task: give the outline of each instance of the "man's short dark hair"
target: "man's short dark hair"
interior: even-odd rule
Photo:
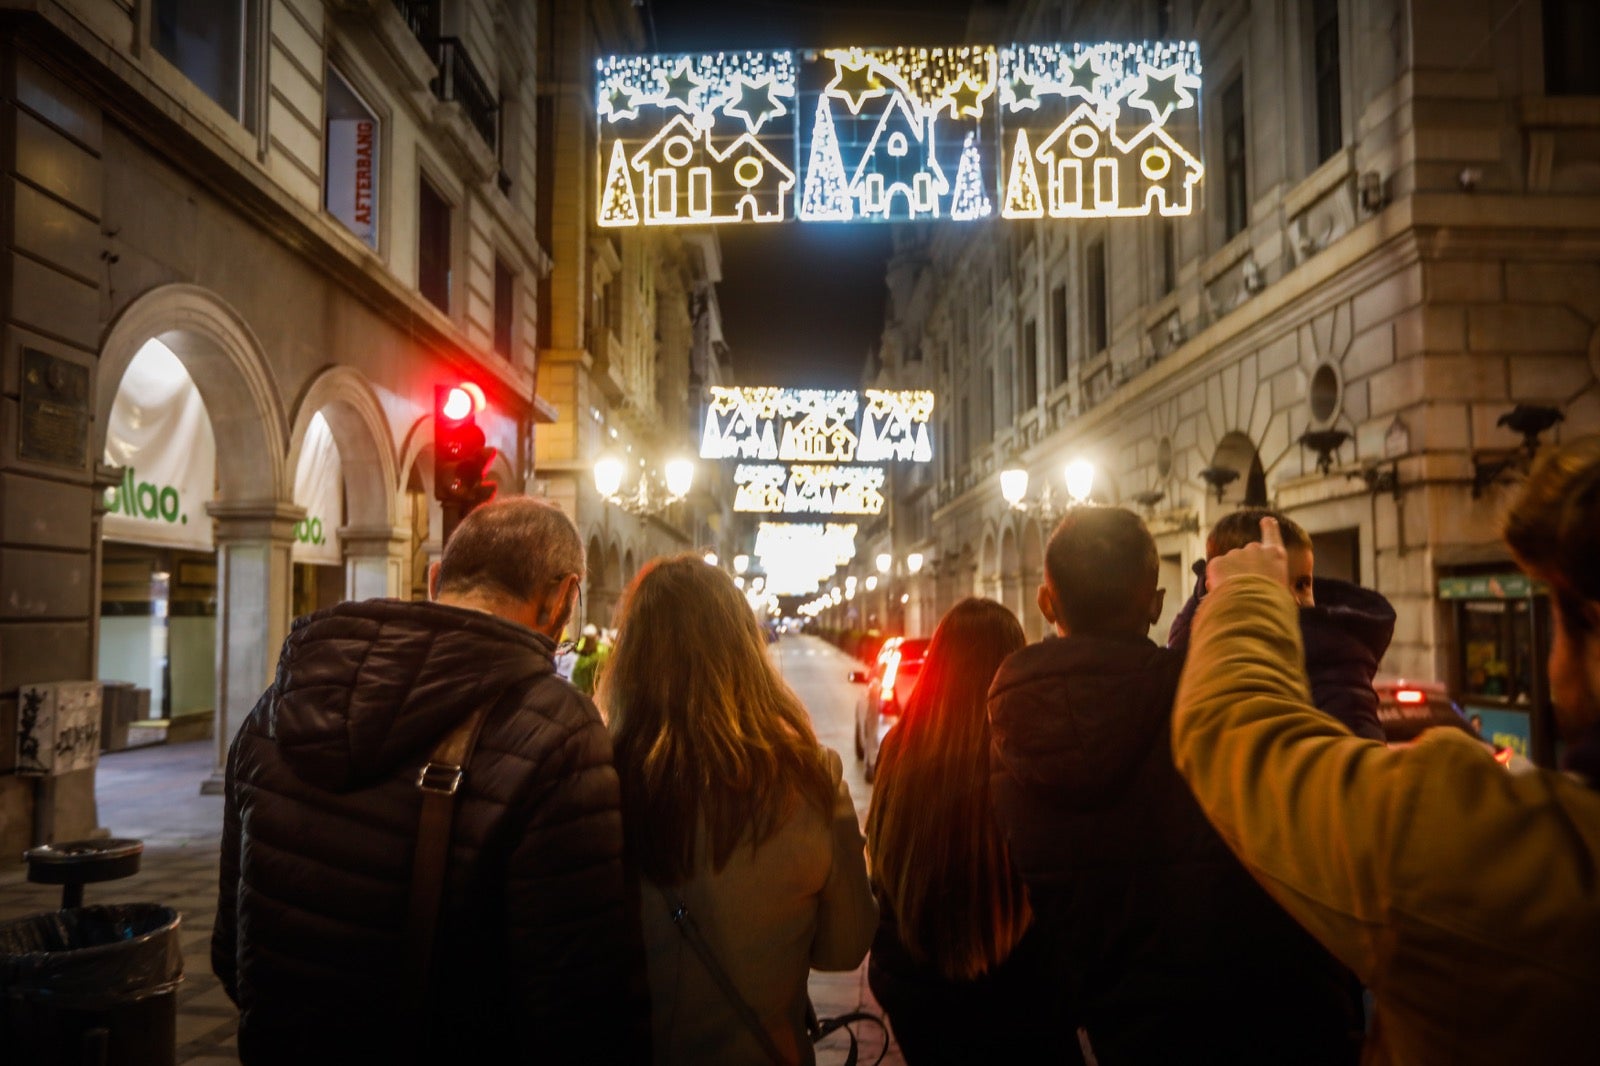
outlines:
[[[1572,440],[1557,448],[1545,450],[1504,518],[1504,539],[1522,567],[1551,584],[1570,633],[1586,634],[1594,628],[1584,603],[1600,603],[1600,554],[1596,550],[1596,530],[1600,528],[1600,434]]]
[[[1141,519],[1129,510],[1111,507],[1078,507],[1069,512],[1053,532],[1046,550],[1045,568],[1062,621],[1073,634],[1148,630],[1148,611],[1158,583],[1159,562],[1155,542]]]
[[[584,575],[585,561],[581,539],[571,519],[556,506],[543,499],[519,496],[498,500],[473,510],[457,527],[446,546],[440,564],[437,593],[459,595],[477,593],[523,601],[534,600],[567,575]]]

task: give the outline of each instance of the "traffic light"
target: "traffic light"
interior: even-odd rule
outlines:
[[[496,448],[487,447],[484,431],[477,424],[477,416],[486,406],[482,390],[470,383],[451,386],[436,386],[434,413],[435,473],[435,496],[446,509],[446,535],[460,518],[495,496],[498,486],[492,481],[485,481],[484,476],[497,454]]]

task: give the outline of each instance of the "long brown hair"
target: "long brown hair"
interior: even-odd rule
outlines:
[[[1005,960],[1029,925],[1032,917],[1022,882],[1012,867],[1006,844],[992,818],[989,783],[990,732],[986,710],[986,693],[1003,659],[1027,643],[1018,621],[1006,607],[989,599],[968,598],[955,605],[941,620],[931,640],[922,672],[898,724],[885,740],[867,824],[868,851],[877,882],[894,912],[900,940],[915,959],[931,962],[945,977],[975,979]]]
[[[770,837],[799,802],[809,803],[825,817],[831,808],[833,792],[827,765],[803,705],[774,670],[753,611],[726,573],[687,553],[647,563],[628,589],[619,618],[620,635],[601,680],[599,702],[607,709],[621,785],[626,839],[642,874],[662,885],[678,884],[694,875],[698,853],[720,871],[742,840],[756,847]]]

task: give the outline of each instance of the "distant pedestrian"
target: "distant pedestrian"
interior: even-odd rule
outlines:
[[[1283,543],[1273,520],[1263,519],[1263,539],[1210,561],[1206,602],[1198,612],[1174,720],[1173,746],[1179,768],[1207,813],[1263,886],[1375,991],[1374,1061],[1573,1064],[1596,1062],[1593,1014],[1600,990],[1600,697],[1600,437],[1590,436],[1544,454],[1507,514],[1504,539],[1525,572],[1549,585],[1553,599],[1549,686],[1558,727],[1568,743],[1564,773],[1541,770],[1507,773],[1479,741],[1461,730],[1433,729],[1411,746],[1393,750],[1353,738],[1308,704]]]
[[[810,1063],[814,1059],[805,1027],[809,970],[852,970],[867,952],[877,917],[865,870],[864,844],[838,754],[818,744],[804,706],[778,675],[766,651],[758,621],[729,575],[692,554],[649,562],[635,578],[624,599],[618,644],[602,679],[601,696],[614,737],[631,860],[644,876],[642,906],[654,1020],[656,1063]]]
[[[955,605],[936,626],[920,676],[898,724],[885,736],[868,821],[868,848],[881,915],[868,968],[870,986],[890,1020],[901,1050],[910,1065],[1081,1061],[1075,1035],[1044,971],[1039,939],[1029,933],[1032,916],[1024,886],[993,817],[989,794],[990,733],[984,697],[1003,659],[1027,643],[1020,624],[1009,610],[992,600],[969,598]]]
[[[282,650],[276,677],[234,739],[228,759],[218,908],[211,963],[240,1012],[238,1053],[245,1064],[537,1061],[636,1063],[648,1058],[649,1012],[636,891],[625,882],[619,787],[608,735],[592,703],[555,677],[551,656],[585,573],[581,542],[571,520],[549,504],[523,497],[488,504],[463,519],[429,576],[434,602],[379,600],[344,603],[298,620]],[[430,969],[416,976],[408,968],[427,956],[412,949],[413,856],[419,845],[422,771],[446,736],[481,715],[476,749],[453,784],[443,766],[428,780],[456,790]]]
[[[581,637],[575,648],[577,657],[572,674],[572,683],[586,695],[593,695],[597,686],[597,679],[610,653],[610,644],[604,640],[598,627],[593,624],[587,624],[583,628]]]
[[[1380,593],[1346,581],[1315,576],[1313,543],[1304,530],[1281,512],[1249,507],[1224,516],[1213,528],[1206,540],[1206,561],[1260,539],[1261,518],[1275,518],[1284,541],[1291,590],[1297,604],[1307,670],[1314,705],[1337,719],[1355,735],[1380,742],[1386,738],[1378,717],[1379,698],[1372,683],[1392,638],[1396,617],[1393,607]],[[1167,646],[1185,652],[1192,618],[1206,592],[1205,563],[1198,563],[1195,591],[1172,624]]]
[[[1159,1063],[1277,1066],[1354,1063],[1359,1053],[1360,1005],[1341,967],[1256,884],[1210,825],[1174,768],[1170,750],[1170,717],[1183,657],[1150,641],[1146,633],[1161,613],[1156,546],[1139,517],[1121,508],[1079,507],[1067,514],[1050,539],[1037,603],[1057,635],[1014,653],[1001,668],[989,695],[993,751],[992,799],[1014,861],[1026,882],[1039,936],[1050,956],[1073,1023],[1084,1027],[1100,1066]]]

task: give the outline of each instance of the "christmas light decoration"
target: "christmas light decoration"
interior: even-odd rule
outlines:
[[[1200,60],[1192,41],[881,49],[841,48],[819,52],[763,51],[604,58],[598,62],[596,94],[601,154],[598,223],[608,227],[786,220],[791,215],[807,221],[981,219],[998,212],[1008,219],[1190,214],[1204,170],[1199,160]]]
[[[888,476],[882,466],[742,464],[736,468],[734,479],[736,489],[734,507],[735,512],[773,514],[876,515],[881,513],[885,502],[882,490]]]
[[[812,595],[842,566],[847,564],[855,557],[858,526],[854,524],[790,523],[761,522],[752,552],[765,576],[765,590],[768,595],[787,596]]]
[[[889,461],[930,462],[933,454],[926,427],[934,407],[934,394],[928,391],[842,390],[805,390],[768,387],[713,387],[709,390],[700,453],[703,458],[779,461],[814,464]]]

